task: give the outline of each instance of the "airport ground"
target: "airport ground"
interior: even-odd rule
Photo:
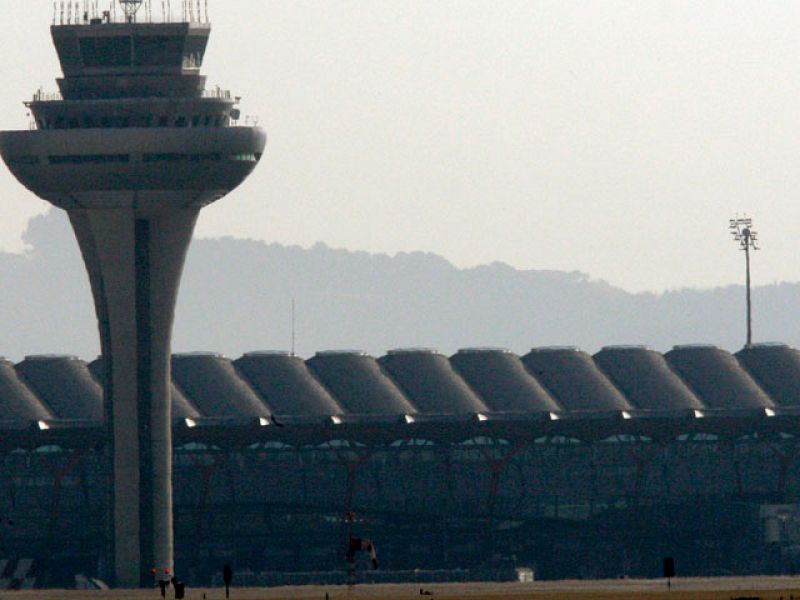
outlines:
[[[332,586],[308,586],[273,588],[231,588],[231,600],[324,600],[327,593],[330,600],[351,598],[365,600],[421,598],[420,590],[430,591],[435,599],[504,600],[611,600],[631,598],[637,600],[725,600],[742,598],[768,600],[800,600],[800,577],[732,577],[728,578],[690,578],[673,580],[671,591],[664,580],[547,581],[524,584],[475,583],[463,584],[430,584],[366,585],[351,588]],[[159,600],[159,590],[129,591],[85,591],[37,590],[0,593],[0,600]],[[226,597],[222,589],[188,589],[186,595],[187,600],[222,600]]]

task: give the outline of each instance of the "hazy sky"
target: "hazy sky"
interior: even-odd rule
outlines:
[[[633,291],[741,282],[743,262],[726,230],[729,217],[745,211],[754,217],[764,245],[754,264],[754,282],[800,281],[796,231],[800,210],[800,2],[686,1],[382,0],[209,0],[214,30],[204,69],[210,80],[244,97],[243,113],[258,115],[270,138],[265,160],[241,189],[202,213],[198,236],[232,235],[307,246],[319,240],[335,247],[384,252],[420,250],[437,252],[461,267],[501,260],[519,268],[580,270]],[[52,91],[59,68],[48,36],[53,0],[1,0],[0,41],[0,129],[27,127],[23,100],[40,86]],[[0,176],[0,249],[19,250],[26,219],[46,209],[1,168]]]

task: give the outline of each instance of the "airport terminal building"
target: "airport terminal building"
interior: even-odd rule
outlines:
[[[790,573],[800,567],[800,479],[797,468],[800,409],[800,351],[778,343],[750,346],[734,355],[713,346],[679,346],[664,354],[639,346],[609,346],[593,356],[572,347],[537,348],[524,356],[493,348],[465,349],[450,357],[427,349],[394,350],[379,359],[354,351],[321,352],[308,360],[278,352],[251,352],[234,361],[214,353],[179,354],[172,357],[176,570],[190,586],[209,582],[228,563],[251,584],[343,580],[349,533],[373,539],[382,565],[377,573],[359,569],[359,578],[405,579],[419,569],[432,579],[489,578],[522,567],[535,568],[536,578],[659,576],[662,556],[675,557],[679,575]],[[110,471],[103,405],[102,364],[63,356],[32,356],[17,364],[0,360],[0,587],[69,585],[75,573],[103,577],[107,569]]]
[[[184,2],[180,19],[141,0],[118,0],[106,10],[67,1],[55,6],[51,33],[61,67],[57,94],[38,90],[27,104],[31,121],[27,129],[0,132],[0,154],[14,176],[33,193],[69,213],[91,284],[104,359],[89,364],[71,356],[30,356],[18,364],[0,361],[0,588],[70,586],[77,573],[129,588],[149,585],[150,570],[178,573],[189,586],[207,583],[229,563],[246,584],[343,581],[350,535],[374,541],[382,569],[360,578],[491,579],[529,567],[541,578],[656,575],[663,556],[675,557],[679,574],[785,573],[800,565],[800,479],[796,474],[800,412],[800,351],[781,345],[758,345],[733,355],[712,346],[681,346],[663,355],[643,347],[609,347],[593,356],[573,348],[538,348],[523,356],[492,348],[465,349],[450,357],[425,349],[395,350],[378,359],[359,352],[321,352],[308,360],[284,353],[253,352],[234,361],[214,353],[170,354],[172,321],[184,259],[200,209],[224,196],[243,182],[262,160],[267,135],[254,119],[242,118],[238,95],[208,86],[201,70],[211,30],[206,3]]]

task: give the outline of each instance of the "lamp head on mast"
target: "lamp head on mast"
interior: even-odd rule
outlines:
[[[135,22],[136,14],[141,7],[143,0],[119,0],[119,2],[122,6],[123,11],[125,15],[126,21],[130,23]]]
[[[730,220],[729,228],[735,242],[739,243],[741,251],[749,249],[758,250],[757,241],[757,232],[752,227],[752,219],[746,216],[738,217]]]

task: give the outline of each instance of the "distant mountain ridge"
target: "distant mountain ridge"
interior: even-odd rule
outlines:
[[[714,343],[733,351],[743,346],[743,290],[740,285],[711,289],[632,294],[578,272],[519,270],[501,263],[460,270],[438,255],[414,252],[393,256],[338,250],[319,244],[309,249],[247,240],[225,238],[194,240],[189,254],[177,309],[174,351],[212,350],[235,356],[256,349],[289,349],[291,344],[291,299],[296,301],[297,354],[308,356],[321,349],[360,349],[377,355],[395,347],[431,347],[449,353],[468,346],[502,346],[523,354],[533,346],[575,345],[592,352],[610,344],[646,344],[663,351],[682,343]],[[31,220],[24,238],[30,250],[24,254],[0,253],[0,354],[16,360],[33,353],[69,353],[90,359],[98,353],[97,329],[87,278],[65,215],[55,211]],[[783,283],[754,289],[754,341],[780,340],[800,347],[800,321],[794,317],[800,307],[800,283]]]

